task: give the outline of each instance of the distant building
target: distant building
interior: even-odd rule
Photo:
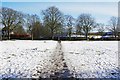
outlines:
[[[105,32],[101,38],[104,39],[114,39],[114,34],[111,32],[106,32],[106,34]]]
[[[10,32],[10,39],[26,39],[31,38],[31,35],[26,33],[24,34],[18,34],[17,32],[11,31]],[[2,35],[2,39],[8,39],[8,29],[9,28],[6,27],[2,28],[2,29],[0,33]]]

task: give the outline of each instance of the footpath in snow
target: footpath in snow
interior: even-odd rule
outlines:
[[[50,75],[50,78],[68,78],[73,76],[70,74],[70,70],[68,70],[68,67],[65,61],[64,56],[64,52],[62,50],[62,46],[60,40],[57,44],[57,46],[55,50],[51,59],[52,59],[52,61],[53,69],[50,69],[55,71],[53,71],[54,73]]]
[[[62,50],[62,46],[60,42],[54,41],[2,41],[4,42],[0,42],[0,45],[2,45],[2,47],[0,47],[1,51],[0,49],[0,78],[50,78],[50,77],[54,78],[63,77],[65,78],[70,77],[70,72],[67,67],[64,57],[64,52]]]
[[[119,77],[118,66],[118,42],[116,41],[63,41],[59,42],[55,41],[32,41],[26,40],[24,41],[18,40],[16,41],[0,41],[0,51],[0,79],[3,78],[67,78],[71,77],[80,78],[117,78]]]

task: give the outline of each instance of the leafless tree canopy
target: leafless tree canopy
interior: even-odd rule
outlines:
[[[105,30],[105,25],[101,23],[98,23],[97,26],[97,31],[102,34],[100,35],[102,36]]]
[[[75,19],[70,15],[65,15],[65,24],[67,31],[67,32],[69,36],[70,39],[71,36],[73,27]]]
[[[82,29],[82,31],[85,35],[87,40],[88,34],[95,26],[95,21],[93,17],[89,14],[84,14],[84,13],[80,15],[77,20],[77,26],[82,28],[79,29],[83,28]]]
[[[23,23],[24,19],[23,21],[23,17],[22,13],[19,12],[9,8],[3,7],[2,10],[1,15],[2,19],[1,17],[2,21],[2,23],[6,29],[8,33],[8,39],[10,39],[10,34],[11,30],[12,30],[18,25],[22,23]]]
[[[113,32],[115,39],[117,37],[118,31],[119,29],[117,28],[119,28],[118,25],[118,19],[115,17],[111,17],[109,21],[109,23],[108,30],[112,32]]]
[[[33,27],[36,27],[37,24],[37,29],[39,24],[39,27],[40,27],[39,23],[40,25],[39,21],[40,23],[40,20],[38,16],[36,14],[32,15],[27,14],[26,16],[25,14],[26,19],[25,17],[27,29],[27,31],[30,35],[31,34],[33,40],[34,35],[33,34],[34,31],[32,31],[36,29]],[[33,29],[33,28],[34,28],[34,29]]]
[[[45,27],[49,27],[51,34],[52,39],[54,37],[54,33],[58,31],[57,30],[61,28],[63,24],[63,19],[64,21],[62,13],[58,10],[59,9],[53,6],[51,7],[50,7],[47,9],[43,11],[42,12],[44,18],[43,19]]]
[[[76,28],[76,34],[80,34],[78,35],[84,34],[87,40],[88,38],[88,34],[89,34],[91,30],[95,29],[96,31],[95,27],[97,27],[97,30],[102,36],[104,31],[105,33],[105,29],[103,24],[101,23],[97,25],[95,19],[89,14],[84,13],[80,15],[79,15],[77,19],[75,19],[70,15],[66,15],[62,14],[60,10],[57,8],[53,6],[52,6],[50,7],[49,7],[45,10],[42,11],[42,16],[43,18],[40,22],[40,16],[35,14],[25,14],[15,10],[9,8],[3,7],[1,9],[0,16],[1,20],[0,21],[0,25],[2,25],[5,27],[0,30],[5,30],[5,39],[7,35],[7,38],[10,39],[10,34],[11,32],[15,32],[21,34],[26,34],[26,32],[28,36],[28,33],[31,37],[31,39],[36,38],[45,37],[50,38],[51,36],[52,40],[55,36],[58,37],[62,34],[62,36],[64,32],[66,37],[66,32],[70,39],[71,37],[71,36],[75,30]],[[120,27],[119,25],[120,19],[115,17],[111,17],[109,21],[109,25],[107,29],[114,34],[114,37],[117,38],[118,34],[119,31],[120,33]],[[4,34],[3,32],[0,34]]]

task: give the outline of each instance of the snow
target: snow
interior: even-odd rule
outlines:
[[[62,57],[64,57],[64,58],[69,70],[70,70],[70,73],[72,73],[74,77],[81,78],[117,78],[118,76],[118,41],[61,41],[61,48],[57,41],[40,41],[34,40],[36,41],[26,40],[16,40],[14,41],[0,41],[0,79],[2,78],[6,78],[10,77],[15,78],[37,78],[41,76],[43,77],[47,77],[52,73],[50,72],[59,71],[64,68],[63,67]],[[62,52],[63,54],[65,56],[62,56]],[[57,63],[57,67],[56,65]]]
[[[53,53],[54,49],[56,46],[56,42],[54,41],[2,41],[1,43],[0,41],[0,45],[2,45],[2,47],[0,47],[0,65],[1,63],[0,68],[0,78],[4,77],[8,78],[9,77],[19,77],[17,78],[22,77],[22,78],[27,77],[25,78],[35,77],[32,75],[37,75],[37,72],[36,71],[38,70],[42,72],[42,71],[47,72],[44,70],[48,70],[45,68],[47,68],[50,58],[51,54]]]
[[[74,41],[70,42],[64,41],[63,43],[62,41],[66,63],[68,66],[69,70],[73,72],[74,76],[78,78],[117,78],[118,76],[118,42],[116,41]],[[115,75],[112,75],[113,74]]]

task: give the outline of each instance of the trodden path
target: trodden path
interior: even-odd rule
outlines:
[[[53,74],[50,75],[50,78],[67,78],[71,77],[70,70],[69,70],[64,58],[64,54],[62,50],[62,46],[60,41],[58,41],[56,49],[53,54],[55,54],[51,57],[52,59],[52,64],[53,62],[52,66],[53,64],[52,69]]]

